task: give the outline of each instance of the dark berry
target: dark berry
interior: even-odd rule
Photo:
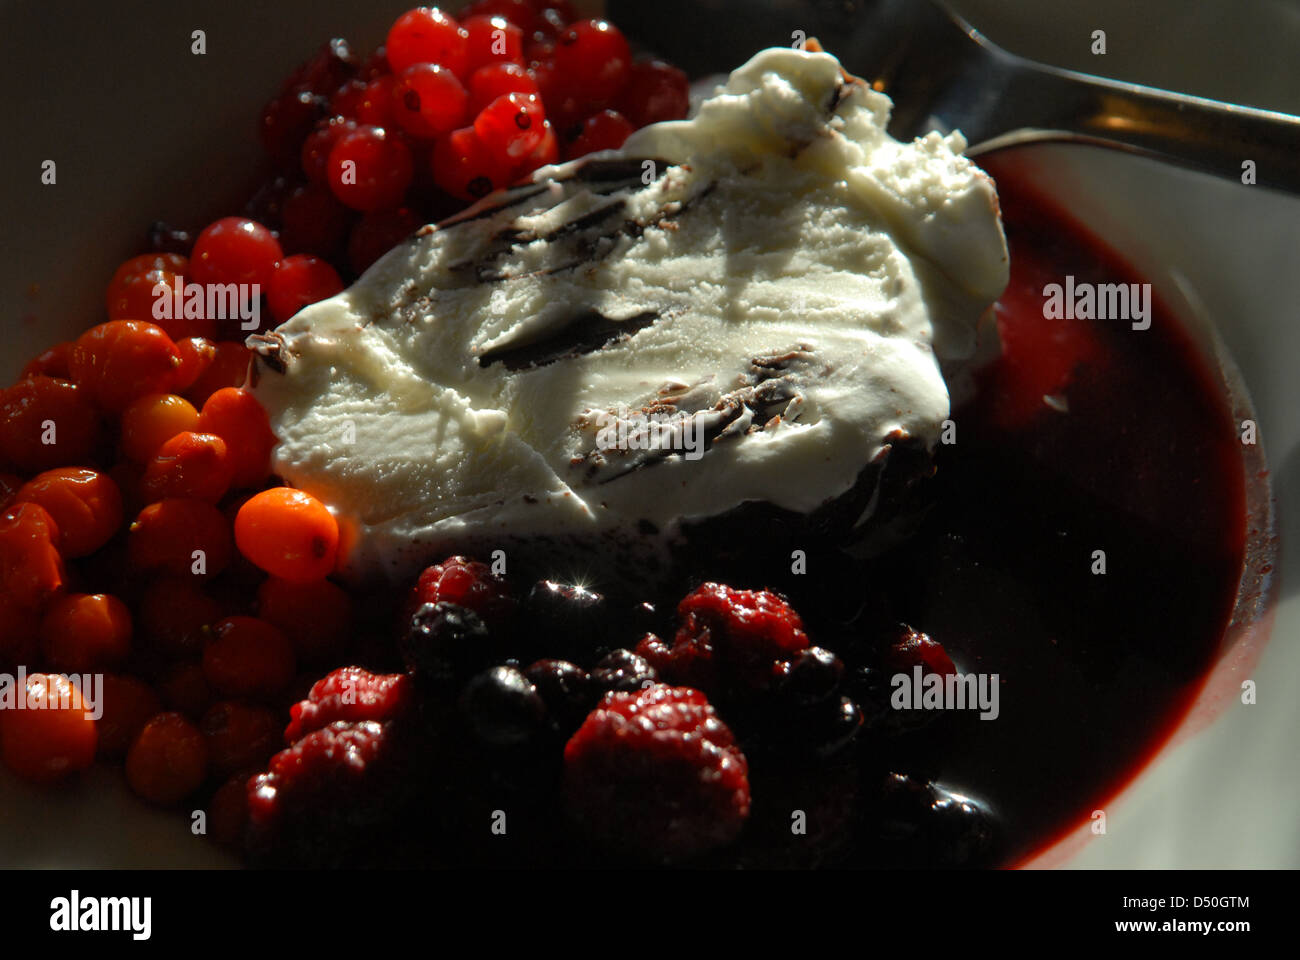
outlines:
[[[410,678],[404,674],[373,674],[362,668],[353,666],[336,669],[311,687],[306,699],[294,705],[290,712],[291,721],[284,733],[285,742],[291,743],[338,720],[353,723],[394,719],[402,715],[414,701]]]
[[[325,42],[313,57],[299,66],[287,80],[285,86],[286,90],[297,89],[328,96],[357,74],[360,62],[345,39],[334,38]]]
[[[537,661],[526,668],[524,674],[534,685],[546,706],[548,714],[556,728],[567,733],[577,728],[599,699],[600,693],[587,673],[575,664],[564,660],[547,659]]]
[[[152,252],[181,254],[188,257],[193,247],[195,238],[191,232],[172,226],[160,219],[151,224],[147,233],[146,244],[148,251]]]
[[[598,690],[603,691],[633,692],[649,687],[658,681],[657,672],[644,657],[630,650],[620,648],[612,651],[600,660],[591,672],[591,680]]]
[[[618,851],[662,862],[682,860],[730,842],[738,836],[751,808],[747,761],[728,727],[719,719],[702,692],[686,688],[655,685],[642,691],[609,693],[569,741],[565,749],[564,792],[569,813],[583,830]]]
[[[877,857],[886,865],[906,862],[935,867],[966,867],[987,865],[997,835],[992,816],[981,804],[935,784],[897,773],[891,773],[884,778],[876,804],[868,810],[870,832],[878,843]]]
[[[408,627],[399,644],[404,663],[419,677],[439,686],[449,686],[488,666],[494,659],[494,650],[487,626],[474,610],[446,601],[422,604],[412,616]]]
[[[533,683],[517,667],[497,666],[475,677],[467,685],[461,702],[475,735],[484,742],[496,746],[507,746],[526,742],[543,729],[546,722],[546,706]]]
[[[813,746],[819,756],[830,757],[845,750],[856,741],[864,725],[864,716],[858,704],[846,696],[816,706],[812,734]]]
[[[831,651],[818,647],[810,647],[796,655],[792,660],[783,664],[779,684],[780,693],[791,702],[800,705],[809,705],[822,702],[836,692],[844,672],[843,662]]]

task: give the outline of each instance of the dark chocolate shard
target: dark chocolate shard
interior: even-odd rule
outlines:
[[[569,359],[599,350],[614,341],[631,336],[659,319],[660,313],[647,311],[624,320],[612,320],[594,310],[581,314],[550,336],[521,345],[510,344],[493,348],[479,355],[477,362],[484,368],[500,361],[511,372],[544,366],[562,359]]]

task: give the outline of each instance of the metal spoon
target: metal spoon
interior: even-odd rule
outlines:
[[[890,96],[895,103],[889,133],[906,140],[933,129],[963,131],[972,156],[1029,142],[1060,141],[1090,143],[1158,157],[1240,181],[1250,160],[1258,184],[1300,194],[1300,118],[1282,113],[1235,105],[1051,67],[1005,52],[939,3],[928,0],[812,0],[802,3],[776,2],[760,15],[744,0],[610,0],[611,17],[638,38],[700,72],[715,72],[725,64],[737,65],[759,48],[783,42],[795,31],[816,38],[850,70]],[[734,49],[748,41],[747,53]]]

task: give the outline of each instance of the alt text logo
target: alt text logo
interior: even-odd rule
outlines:
[[[83,897],[74,888],[68,897],[56,897],[51,902],[50,930],[57,932],[131,932],[134,940],[150,940],[152,903],[150,897]]]

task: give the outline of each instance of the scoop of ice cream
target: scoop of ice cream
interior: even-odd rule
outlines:
[[[756,501],[807,514],[857,488],[900,436],[932,448],[950,406],[944,376],[974,356],[981,319],[1007,282],[1008,259],[992,181],[964,158],[959,133],[899,143],[886,134],[890,100],[844,74],[828,54],[773,48],[745,63],[689,120],[653,125],[635,133],[621,150],[536,172],[533,183],[494,197],[392,250],[346,292],[304,310],[261,341],[256,391],[278,436],[275,471],[331,506],[346,533],[344,572],[400,577],[448,550],[547,542],[672,538],[680,527]],[[850,527],[870,521],[874,504],[854,517]]]

